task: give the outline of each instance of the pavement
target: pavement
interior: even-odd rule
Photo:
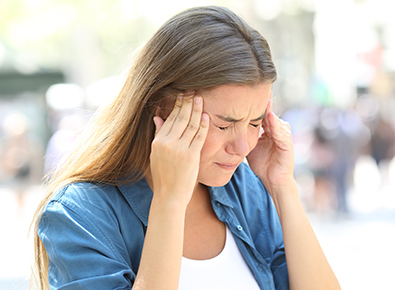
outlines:
[[[36,206],[37,206],[43,191],[39,186],[29,188],[29,190],[25,195],[25,199],[23,204],[19,204],[17,196],[10,188],[0,187],[0,232],[3,233],[0,242],[0,290],[21,290],[28,289],[31,263],[33,251],[32,240],[28,235],[30,223]]]
[[[368,195],[358,192],[351,192],[349,195],[349,200],[357,199],[354,201],[350,202],[350,214],[339,217],[326,219],[309,213],[309,217],[318,239],[329,262],[338,279],[343,290],[362,290],[366,289],[395,290],[395,246],[395,187],[392,192],[378,193],[373,191]]]
[[[320,215],[313,213],[308,213],[311,222],[322,247],[341,285],[343,290],[361,290],[368,289],[395,290],[395,183],[383,186],[378,184],[366,184],[362,183],[350,190],[348,197],[350,208],[350,213],[345,215]],[[35,209],[44,192],[40,186],[34,186],[29,189],[23,204],[18,204],[15,194],[8,188],[0,187],[0,230],[2,234],[0,253],[0,290],[28,290],[30,268],[32,257],[32,239],[28,235],[29,226]]]

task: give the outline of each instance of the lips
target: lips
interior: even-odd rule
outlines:
[[[235,170],[237,168],[238,164],[239,163],[217,163],[215,164],[222,168],[226,170]]]

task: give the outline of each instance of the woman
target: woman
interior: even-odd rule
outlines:
[[[271,111],[271,84],[277,79],[268,44],[261,35],[228,9],[210,6],[190,9],[175,16],[163,25],[138,53],[121,93],[111,104],[99,112],[73,153],[51,181],[47,196],[38,209],[36,227],[36,258],[40,287],[55,289],[330,289],[339,289],[338,283],[316,239],[302,207],[293,176],[293,149],[290,128]],[[242,162],[246,156],[250,166]]]

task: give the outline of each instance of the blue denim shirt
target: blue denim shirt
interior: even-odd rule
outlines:
[[[49,281],[52,289],[72,290],[83,289],[131,289],[137,273],[141,256],[148,220],[150,206],[153,194],[145,179],[143,179],[133,185],[121,186],[87,183],[75,183],[62,188],[47,205],[40,222],[38,232],[49,256]],[[288,274],[283,243],[282,231],[275,207],[269,194],[260,180],[244,162],[238,168],[229,183],[222,187],[209,188],[213,209],[218,217],[231,231],[241,252],[262,289],[289,289]]]

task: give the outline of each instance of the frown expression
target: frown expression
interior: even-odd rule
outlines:
[[[258,140],[261,123],[266,114],[266,110],[271,96],[271,84],[260,84],[253,86],[235,85],[222,85],[210,90],[201,92],[204,102],[204,110],[210,117],[210,123],[207,137],[202,149],[198,179],[200,183],[210,186],[222,186],[227,183],[238,166],[249,153],[256,145]]]

